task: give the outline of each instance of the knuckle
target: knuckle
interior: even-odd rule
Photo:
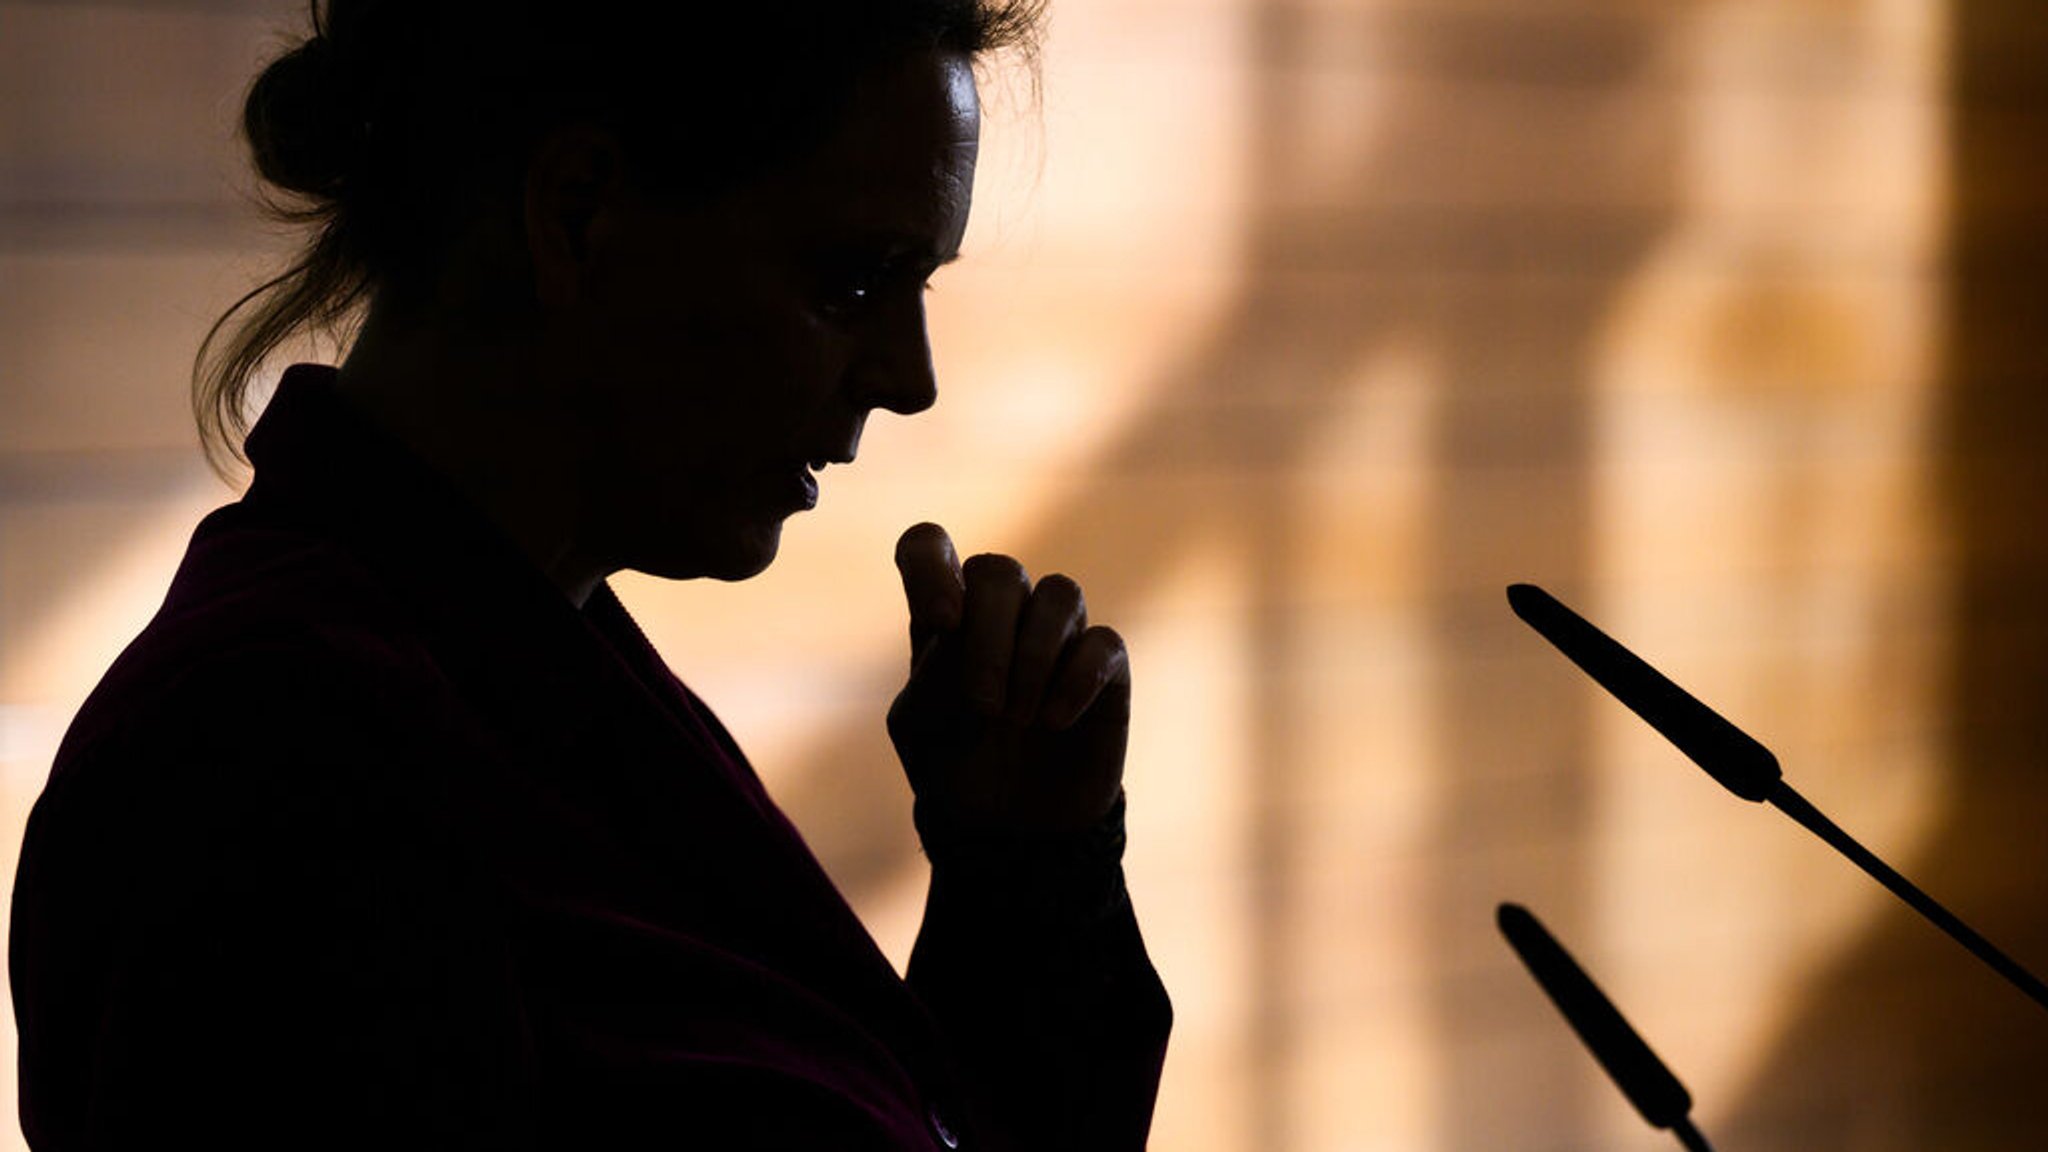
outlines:
[[[914,727],[912,711],[913,707],[904,696],[899,696],[892,704],[885,717],[885,729],[892,742],[900,743],[907,742],[913,734]]]

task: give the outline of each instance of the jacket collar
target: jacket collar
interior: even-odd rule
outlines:
[[[395,586],[421,598],[426,608],[497,633],[513,620],[549,647],[598,639],[635,679],[660,698],[682,689],[605,581],[599,583],[580,611],[526,554],[453,481],[420,458],[340,391],[338,370],[326,365],[298,364],[287,369],[244,444],[256,474],[242,502],[253,512],[284,511],[330,536]]]
[[[289,506],[297,516],[312,515],[322,528],[408,588],[422,582],[442,587],[456,577],[467,592],[486,576],[493,594],[524,601],[549,597],[563,610],[549,614],[559,617],[576,610],[518,547],[453,481],[429,465],[340,391],[338,370],[324,365],[298,364],[287,369],[244,445],[256,475],[243,501],[258,510]]]

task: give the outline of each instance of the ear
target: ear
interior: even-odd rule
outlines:
[[[538,145],[528,166],[524,189],[523,224],[535,280],[535,292],[543,308],[556,309],[574,303],[585,292],[592,267],[591,232],[600,212],[615,203],[625,187],[625,164],[615,136],[591,126],[569,126],[549,132]]]

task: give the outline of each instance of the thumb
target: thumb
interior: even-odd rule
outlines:
[[[902,580],[910,618],[910,640],[914,664],[925,656],[937,638],[958,628],[964,604],[964,580],[960,562],[949,535],[938,524],[920,523],[905,531],[896,543],[895,562]]]

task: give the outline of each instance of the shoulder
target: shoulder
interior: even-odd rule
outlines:
[[[113,663],[76,717],[67,744],[89,744],[111,732],[127,730],[143,720],[166,724],[217,712],[228,718],[249,712],[234,701],[249,694],[315,703],[306,691],[417,687],[435,679],[434,662],[423,639],[419,616],[388,579],[333,542],[311,533],[267,523],[241,505],[229,505],[201,522],[159,611]]]
[[[203,1107],[214,1081],[265,1083],[272,1102],[358,1084],[344,1079],[403,1049],[339,1049],[279,1063],[277,1046],[310,1035],[381,1038],[405,1023],[380,993],[408,987],[423,940],[482,965],[493,963],[493,891],[473,870],[438,772],[449,746],[436,715],[447,690],[419,627],[398,595],[340,549],[306,534],[235,523],[228,509],[201,525],[162,609],[109,670],[73,722],[29,819],[15,876],[9,955],[20,1025],[24,1094],[46,1117],[91,1115],[117,1101],[168,1091],[167,1107]],[[446,1004],[457,996],[487,997],[473,981],[417,1007],[417,1020],[447,1010],[462,1042],[483,1045],[500,1037]],[[313,1065],[334,1070],[332,1078],[297,1075]]]
[[[230,813],[237,799],[366,781],[427,735],[448,689],[412,612],[389,585],[340,548],[314,536],[265,525],[233,504],[201,523],[160,611],[116,660],[77,712],[60,746],[39,809],[88,808],[105,817],[111,807]]]
[[[232,558],[254,564],[201,571],[221,558],[202,556],[198,539],[162,611],[108,671],[75,718],[28,818],[15,875],[12,955],[36,988],[61,986],[63,966],[108,957],[191,917],[220,919],[261,907],[263,923],[277,923],[288,911],[339,906],[352,891],[436,844],[454,851],[443,772],[450,752],[435,714],[440,675],[409,629],[339,557],[304,540]]]
[[[180,672],[222,665],[242,665],[293,653],[327,668],[355,667],[385,675],[423,669],[430,661],[420,637],[425,619],[394,579],[327,536],[294,525],[277,523],[240,504],[218,510],[199,525],[159,612],[108,675],[111,680],[131,666],[136,677],[175,680]]]

